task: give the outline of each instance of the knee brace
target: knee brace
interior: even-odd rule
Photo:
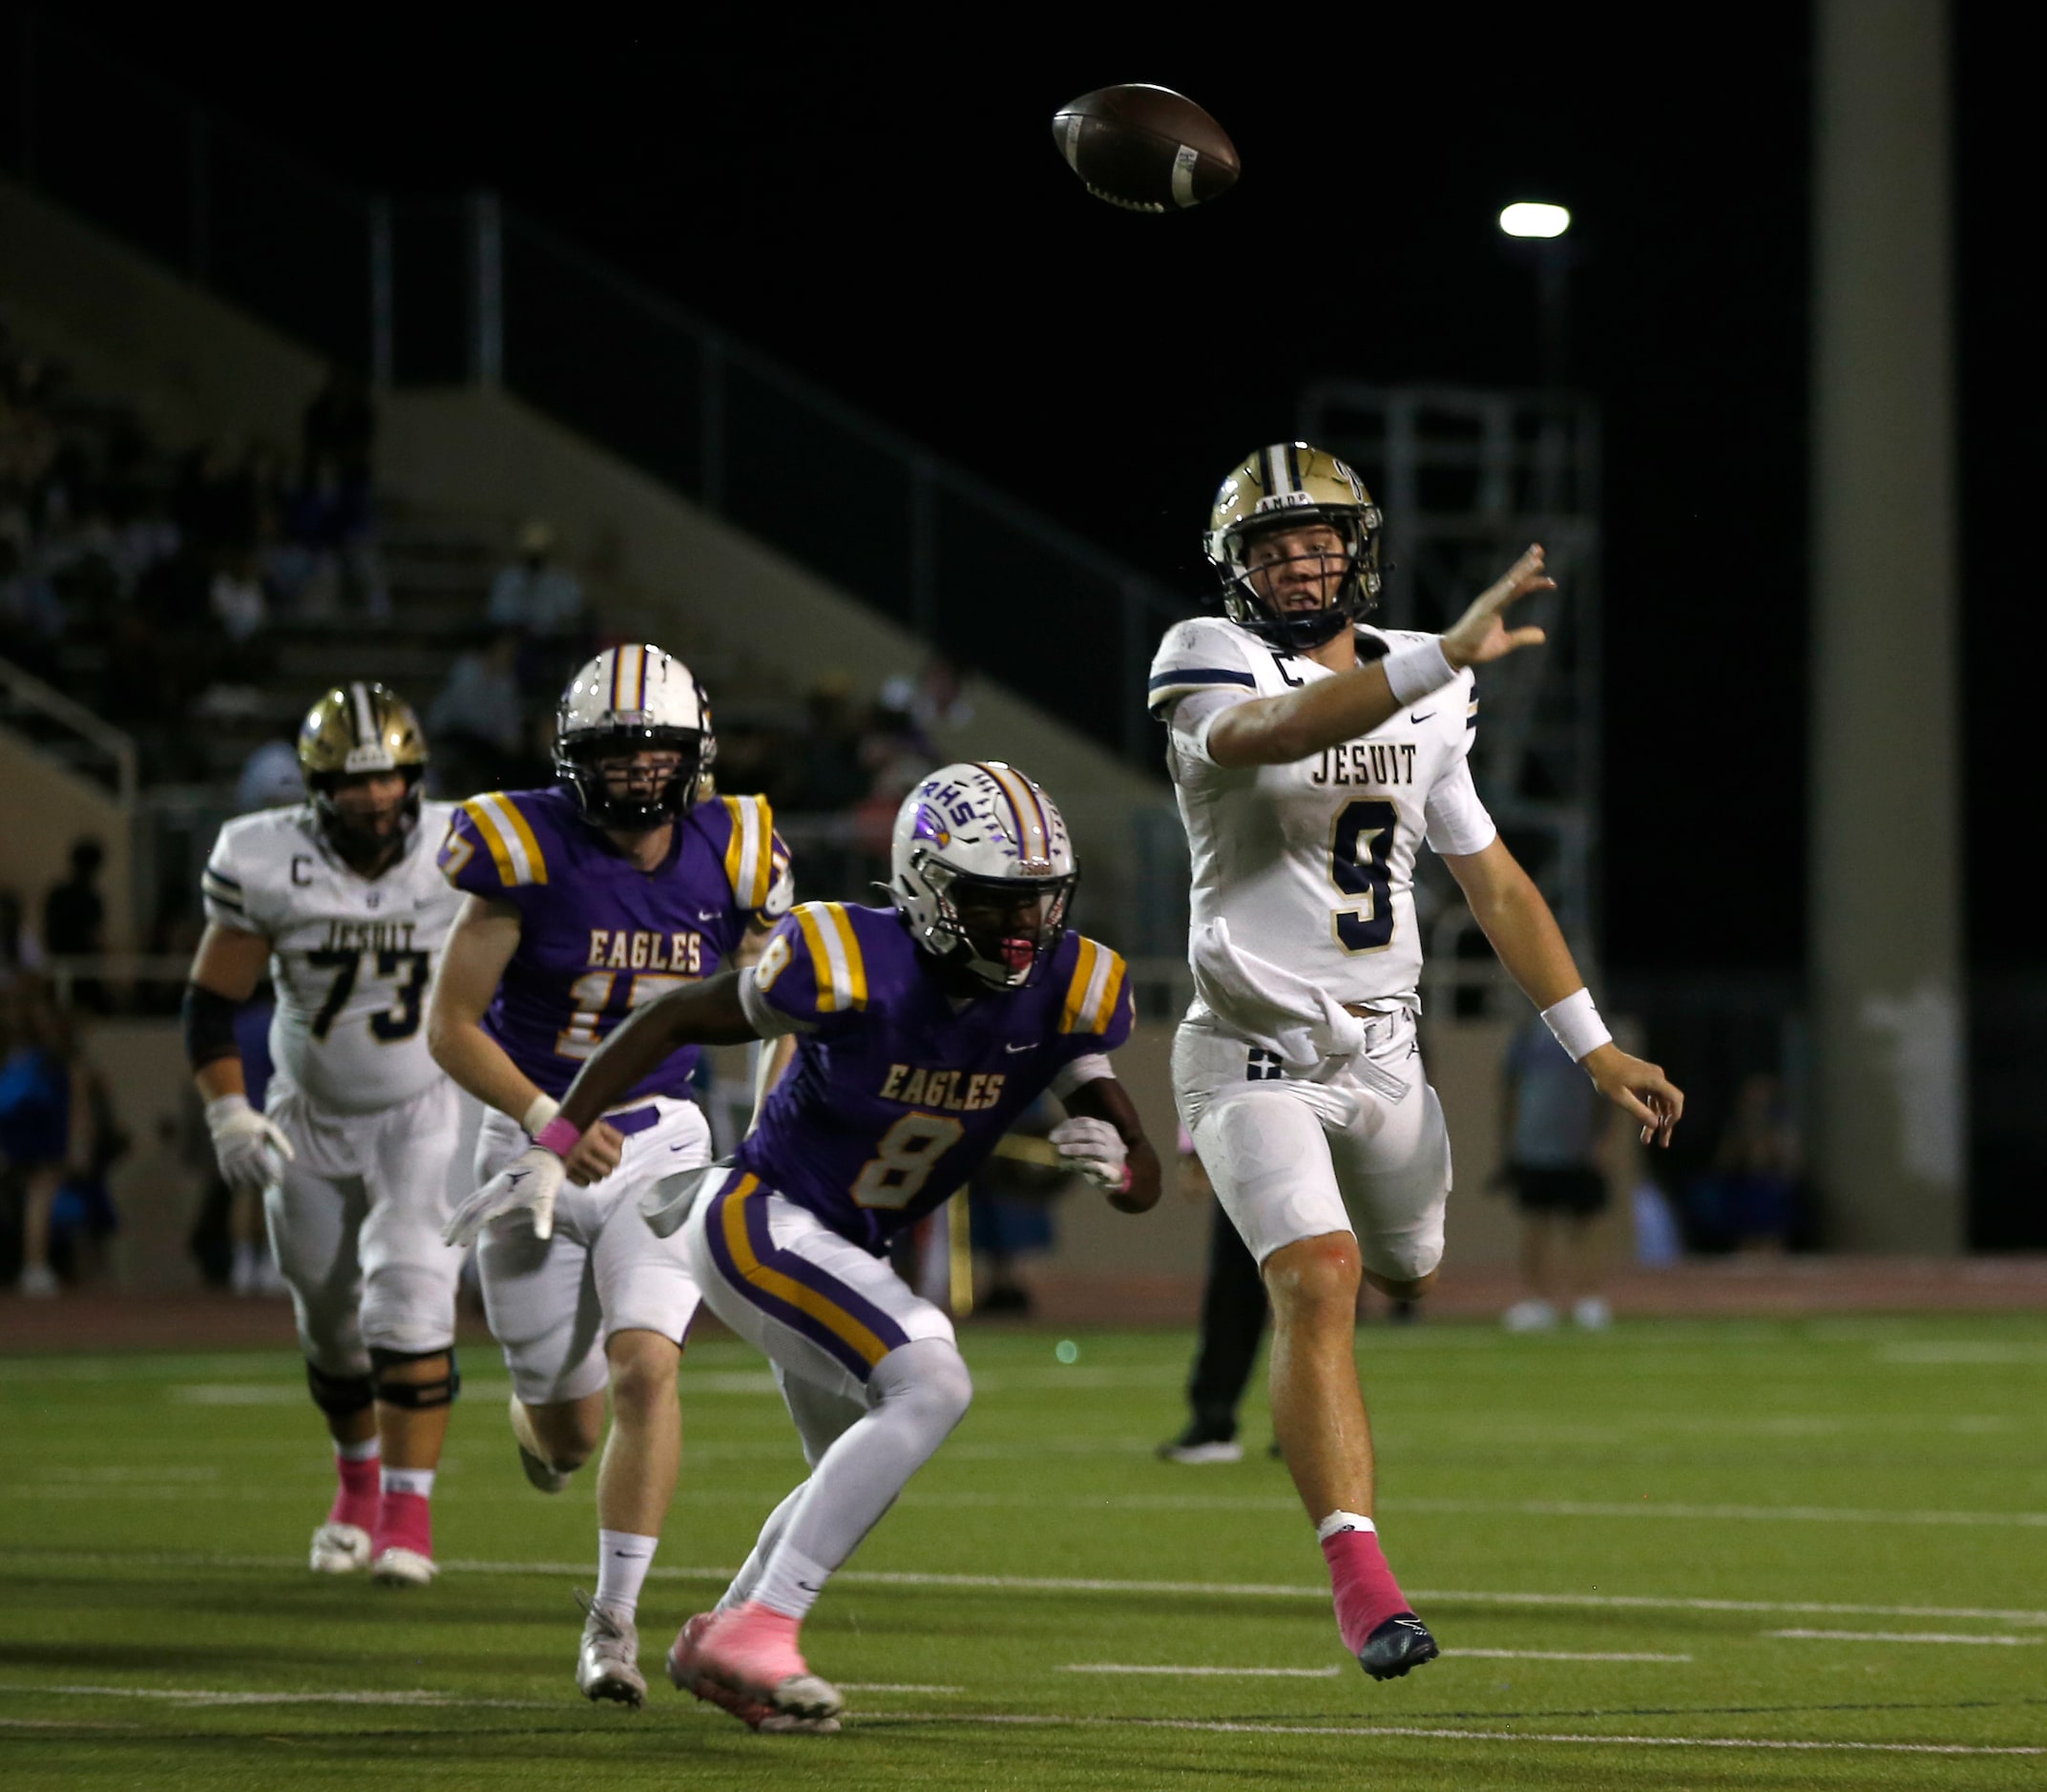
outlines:
[[[334,1417],[347,1417],[368,1408],[376,1396],[371,1378],[367,1375],[331,1375],[308,1360],[306,1365],[308,1386],[313,1403],[323,1411]]]
[[[449,1407],[460,1391],[461,1379],[452,1344],[445,1349],[420,1352],[402,1352],[376,1346],[370,1348],[375,1400],[407,1410],[426,1410]],[[423,1381],[396,1380],[389,1371],[409,1365],[445,1357],[449,1365],[445,1376]]]

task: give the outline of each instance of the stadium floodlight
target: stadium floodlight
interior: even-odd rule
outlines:
[[[1546,202],[1521,201],[1507,205],[1499,215],[1498,223],[1502,232],[1512,237],[1536,239],[1555,239],[1562,236],[1571,224],[1571,214],[1566,207]]]

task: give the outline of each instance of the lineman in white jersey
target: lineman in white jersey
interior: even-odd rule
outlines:
[[[1374,1534],[1372,1449],[1352,1351],[1360,1276],[1395,1299],[1416,1299],[1432,1283],[1441,1255],[1452,1163],[1442,1112],[1418,1058],[1420,945],[1411,898],[1414,859],[1424,839],[1442,855],[1502,961],[1602,1092],[1666,1145],[1683,1098],[1661,1072],[1613,1045],[1545,901],[1496,834],[1466,764],[1476,713],[1470,668],[1542,640],[1539,628],[1507,628],[1500,615],[1517,597],[1553,584],[1535,547],[1442,637],[1356,626],[1377,597],[1379,511],[1348,467],[1305,444],[1276,444],[1250,457],[1221,487],[1204,546],[1222,579],[1226,617],[1189,620],[1169,631],[1154,660],[1148,700],[1169,726],[1168,761],[1194,861],[1190,950],[1198,996],[1175,1040],[1175,1099],[1222,1202],[1260,1264],[1275,1314],[1270,1389],[1276,1435],[1326,1553],[1344,1643],[1374,1678],[1397,1677],[1438,1653],[1399,1590]]]
[[[307,713],[297,746],[309,802],[244,817],[224,825],[201,879],[207,920],[184,998],[185,1040],[223,1177],[236,1189],[261,1189],[273,1252],[292,1295],[311,1394],[335,1443],[339,1489],[310,1546],[313,1570],[337,1573],[368,1567],[385,1585],[424,1585],[434,1576],[428,1499],[458,1379],[453,1355],[455,1288],[462,1256],[440,1239],[460,1128],[457,1093],[427,1051],[424,1000],[460,899],[442,880],[434,859],[451,806],[421,801],[427,747],[412,710],[382,684],[357,682],[329,691]],[[262,1114],[249,1106],[234,1015],[267,973],[277,992],[269,1047],[276,1066]]]

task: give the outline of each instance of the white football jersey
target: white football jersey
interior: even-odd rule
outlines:
[[[269,1047],[279,1071],[317,1107],[341,1114],[367,1114],[413,1098],[444,1075],[428,1054],[424,1026],[427,997],[445,939],[464,898],[440,875],[435,856],[449,826],[453,804],[428,802],[399,861],[373,881],[350,870],[324,842],[309,804],[258,812],[224,824],[201,879],[205,912],[214,924],[263,935],[272,947],[271,974],[278,998]]]
[[[1488,845],[1497,831],[1474,793],[1467,762],[1477,711],[1471,671],[1401,711],[1376,731],[1291,763],[1223,770],[1205,756],[1206,724],[1230,702],[1281,695],[1334,675],[1312,660],[1272,646],[1245,628],[1220,617],[1178,623],[1165,636],[1153,661],[1148,698],[1155,714],[1173,721],[1167,757],[1193,860],[1192,926],[1223,917],[1235,947],[1307,979],[1342,1004],[1417,1008],[1422,953],[1412,894],[1415,855],[1425,837],[1440,851],[1468,854]],[[1359,628],[1360,656],[1430,639],[1424,635]]]

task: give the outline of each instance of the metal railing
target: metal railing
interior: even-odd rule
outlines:
[[[138,767],[136,740],[69,697],[7,660],[0,659],[0,721],[57,762],[106,786],[122,810],[132,812],[136,801]]]
[[[19,14],[14,78],[0,87],[0,153],[28,182],[329,358],[361,368],[385,385],[502,385],[915,633],[1138,764],[1158,763],[1142,699],[1148,658],[1160,631],[1193,608],[1174,593],[623,275],[488,192],[443,199],[369,195],[334,180],[32,11]]]

